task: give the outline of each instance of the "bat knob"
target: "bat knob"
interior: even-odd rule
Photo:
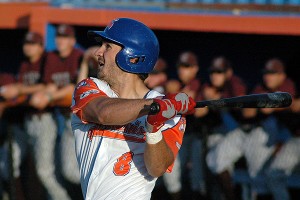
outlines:
[[[158,113],[160,110],[160,106],[157,102],[153,102],[150,106],[150,110],[148,114],[150,115],[154,115]]]

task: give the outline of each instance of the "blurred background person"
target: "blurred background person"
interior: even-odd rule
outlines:
[[[203,165],[201,157],[202,151],[202,142],[198,136],[195,130],[195,126],[193,116],[187,116],[187,125],[183,142],[179,155],[181,163],[182,175],[182,183],[187,189],[191,188],[191,192],[187,192],[185,198],[200,199],[205,193],[204,179],[203,172]],[[176,64],[177,68],[178,80],[169,80],[166,84],[166,93],[184,92],[194,99],[200,88],[201,83],[197,76],[199,71],[199,67],[198,60],[196,54],[190,51],[183,51],[179,56]]]
[[[239,126],[233,130],[228,132],[224,138],[217,144],[212,154],[208,154],[208,158],[213,158],[214,165],[209,165],[210,169],[215,173],[220,175],[227,171],[231,171],[235,162],[244,155],[247,161],[248,171],[251,178],[252,194],[256,194],[255,199],[271,199],[270,193],[273,187],[273,198],[286,199],[285,194],[279,187],[274,185],[276,179],[274,175],[272,176],[273,180],[268,182],[269,166],[270,164],[275,157],[282,144],[289,136],[288,130],[281,125],[278,126],[276,119],[269,113],[276,112],[279,118],[284,112],[285,117],[289,116],[292,113],[287,109],[264,109],[260,109],[258,115],[256,115],[257,109],[243,109],[243,114]],[[282,91],[290,92],[293,96],[295,93],[295,89],[293,84],[286,76],[283,63],[277,59],[271,59],[266,64],[263,71],[263,84],[256,87],[253,93],[260,93]],[[247,198],[251,198],[250,192]],[[235,195],[234,197],[227,198],[239,198]],[[275,190],[280,193],[281,194],[276,194]]]
[[[277,123],[276,119],[270,113],[267,109],[243,109],[243,115],[240,127],[229,132],[217,145],[213,153],[214,157],[215,166],[210,165],[209,167],[214,173],[221,174],[225,171],[232,171],[233,165],[240,157],[244,155],[247,161],[248,170],[251,180],[248,181],[251,183],[251,192],[242,198],[246,199],[252,198],[257,199],[272,199],[271,193],[274,199],[286,199],[287,194],[278,186],[279,176],[272,176],[272,181],[268,179],[270,172],[270,165],[276,156],[282,145],[289,137],[289,131],[281,125]],[[253,93],[260,93],[282,91],[287,91],[294,95],[295,93],[293,83],[287,79],[284,70],[284,66],[282,62],[277,59],[272,59],[266,63],[263,72],[263,84],[256,87]],[[289,109],[270,109],[280,115],[282,115],[278,113],[283,112],[290,115]],[[275,79],[270,78],[269,75],[274,75],[277,73],[281,74]],[[236,194],[233,198],[237,198]]]
[[[299,185],[300,181],[299,176],[300,156],[299,158],[300,150],[300,111],[291,110],[294,112],[290,116],[289,120],[288,129],[292,132],[292,137],[287,140],[282,146],[281,148],[275,156],[270,165],[270,167],[266,173],[267,179],[267,185],[270,190],[272,194],[274,199],[290,200],[299,198]],[[298,105],[293,105],[299,107],[299,101],[294,102]],[[290,189],[295,188],[291,192]]]
[[[300,138],[300,102],[299,93],[297,93],[297,98],[294,99],[291,108],[294,116],[291,118],[289,126],[292,134],[292,138],[284,145],[282,149],[278,154],[271,166],[271,172],[274,168],[279,171],[284,172],[282,184],[283,183],[285,184],[285,188],[288,187],[289,195],[289,199],[297,199],[300,195],[300,165],[299,154],[300,146],[299,142]],[[289,159],[285,160],[280,161],[280,159]],[[276,161],[278,157],[279,161]]]
[[[240,110],[230,109],[231,110],[223,109],[214,109],[205,108],[201,109],[196,109],[195,115],[199,134],[204,138],[206,150],[206,161],[209,169],[215,173],[217,171],[218,177],[211,176],[209,171],[206,172],[207,176],[206,178],[209,191],[208,194],[212,199],[220,199],[222,192],[227,199],[235,199],[234,190],[230,172],[229,170],[219,171],[217,170],[218,166],[218,157],[216,157],[216,149],[218,144],[225,138],[227,133],[237,128],[241,114]],[[234,74],[230,63],[226,58],[221,56],[214,59],[209,69],[209,82],[203,85],[201,91],[198,95],[197,100],[210,100],[245,95],[246,93],[246,86],[241,79]],[[217,187],[217,183],[219,183],[219,187]]]
[[[167,82],[168,78],[166,71],[166,70],[168,67],[167,63],[166,62],[163,58],[159,58],[157,61],[153,71],[151,72],[145,81],[146,86],[151,89],[155,90],[161,93],[165,93],[165,86]]]
[[[9,146],[12,145],[12,140],[8,138],[8,131],[9,123],[14,123],[11,120],[11,114],[13,113],[8,112],[9,103],[3,96],[5,92],[5,89],[2,89],[6,86],[15,83],[15,77],[11,73],[0,72],[0,199],[4,199],[4,194],[8,194],[11,193],[12,187],[16,187],[19,191],[15,191],[19,193],[15,195],[21,199],[25,199],[19,179],[15,181],[14,177],[16,177],[16,173],[12,172],[15,168],[10,157],[11,153],[12,153],[10,148],[9,150]],[[21,156],[17,154],[17,159],[19,160],[18,156]],[[16,147],[16,145],[13,146]],[[12,180],[12,182],[9,181]],[[3,192],[6,191],[6,193]]]
[[[43,140],[42,149],[36,152],[38,157],[43,160],[37,168],[40,173],[38,173],[44,185],[48,192],[51,199],[70,199],[69,195],[75,196],[74,198],[82,198],[79,182],[79,171],[74,150],[75,146],[74,139],[71,131],[70,116],[70,108],[72,95],[77,79],[79,67],[82,60],[83,52],[80,50],[75,48],[76,41],[74,28],[68,25],[58,25],[56,32],[56,37],[55,39],[57,50],[49,52],[45,63],[44,78],[45,83],[47,84],[44,90],[36,93],[32,96],[31,103],[33,106],[41,110],[46,109],[48,116],[47,123],[41,121],[38,128],[35,126],[31,126],[32,130],[37,129],[42,132],[38,133]],[[55,174],[55,149],[57,136],[57,132],[61,138],[59,145],[59,149],[57,157],[61,158],[59,162],[60,168],[64,179],[64,183],[67,187],[69,191],[69,194],[61,182]],[[50,106],[55,108],[48,110]]]
[[[274,147],[272,154],[267,163],[266,170],[262,172],[266,179],[264,185],[267,194],[271,194],[274,199],[289,199],[286,182],[283,178],[284,173],[289,175],[298,161],[297,159],[291,159],[283,158],[287,151],[295,151],[295,141],[292,137],[293,133],[296,133],[297,129],[293,124],[297,124],[298,122],[294,123],[298,118],[294,116],[291,108],[261,108],[263,109],[253,110],[248,112],[248,116],[255,115],[262,125],[264,129],[268,134],[268,140],[266,145]],[[284,63],[280,59],[274,58],[267,61],[263,70],[263,83],[255,87],[253,94],[254,93],[276,92],[278,91],[287,92],[291,94],[293,98],[296,96],[296,90],[294,82],[287,77]],[[266,195],[262,194],[260,199],[267,198]],[[289,158],[293,158],[293,154],[292,152]]]
[[[9,109],[13,112],[18,114],[13,116],[13,124],[10,129],[14,134],[13,140],[16,141],[16,145],[14,145],[13,152],[13,161],[15,170],[14,176],[20,178],[20,171],[21,165],[25,158],[25,157],[30,158],[30,155],[27,155],[28,151],[28,140],[27,129],[25,132],[24,125],[24,120],[31,120],[33,115],[37,114],[39,111],[34,108],[28,106],[28,102],[30,95],[45,88],[42,82],[42,77],[46,55],[44,51],[43,39],[41,35],[37,33],[33,32],[29,32],[24,36],[23,47],[23,51],[25,58],[22,62],[17,76],[17,82],[3,87],[3,95],[6,99],[10,101],[11,106],[17,106]],[[31,184],[33,182],[29,182],[30,184],[25,184],[26,186],[30,185],[31,187],[26,189],[31,189],[38,185]],[[32,169],[28,169],[27,173],[33,173]],[[22,192],[21,188],[16,190]],[[25,196],[27,195],[25,192]]]

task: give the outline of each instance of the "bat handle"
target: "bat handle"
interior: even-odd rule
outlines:
[[[150,110],[148,114],[151,115],[153,115],[157,114],[160,110],[160,106],[157,102],[153,102],[150,106]],[[209,101],[203,101],[199,102],[196,102],[196,104],[195,108],[200,108],[207,107],[209,105]]]
[[[209,101],[199,101],[197,102],[196,103],[195,109],[196,108],[203,108],[208,106],[209,105]]]

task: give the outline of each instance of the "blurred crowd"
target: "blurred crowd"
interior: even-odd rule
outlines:
[[[187,124],[184,139],[172,173],[166,173],[159,180],[153,193],[152,199],[169,199],[173,200],[192,199],[231,200],[238,199],[249,200],[254,199],[286,200],[299,198],[300,182],[300,100],[294,82],[287,77],[285,64],[278,58],[268,59],[257,76],[262,76],[262,80],[250,91],[242,79],[235,74],[230,62],[226,57],[220,56],[213,59],[208,69],[209,78],[206,82],[198,77],[202,69],[195,53],[184,49],[181,54],[169,59],[177,60],[176,65],[171,67],[162,57],[158,60],[153,71],[149,75],[145,82],[149,88],[166,94],[183,91],[198,101],[225,98],[257,93],[278,92],[276,91],[289,92],[294,99],[290,108],[238,109],[217,109],[205,108],[197,109],[193,115],[187,116]],[[57,200],[82,199],[79,171],[75,154],[75,142],[72,134],[70,120],[71,112],[72,94],[76,83],[87,77],[97,77],[98,63],[94,53],[98,46],[93,46],[84,51],[75,47],[76,41],[74,28],[68,25],[58,25],[56,32],[56,51],[44,52],[44,38],[36,32],[29,32],[24,36],[23,51],[25,58],[20,65],[18,75],[0,72],[0,199],[50,199]],[[177,79],[170,79],[167,72],[171,69],[177,72]]]

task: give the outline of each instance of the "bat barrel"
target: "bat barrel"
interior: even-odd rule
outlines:
[[[292,102],[292,98],[290,94],[286,92],[277,92],[273,93],[255,94],[250,95],[235,97],[216,100],[201,101],[196,103],[196,108],[206,107],[221,108],[225,107],[234,108],[281,108],[290,106]]]
[[[292,101],[292,97],[289,93],[285,92],[276,92],[274,93],[267,93],[266,95],[268,96],[267,101],[266,99],[264,103],[264,98],[261,103],[261,104],[258,105],[258,107],[274,108],[278,108],[289,107],[291,105]]]
[[[236,97],[219,99],[220,100],[212,100],[202,101],[196,102],[196,104],[195,108],[201,108],[205,107],[216,108],[281,108],[288,107],[291,105],[292,101],[292,97],[289,93],[285,92],[277,92],[273,93],[255,94]],[[159,105],[157,103],[153,103],[150,107],[150,110],[149,114],[152,115],[158,113],[160,109]]]

